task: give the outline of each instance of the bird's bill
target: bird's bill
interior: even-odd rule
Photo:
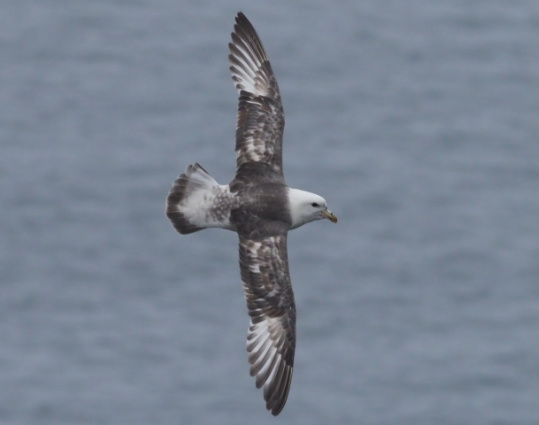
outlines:
[[[338,219],[331,211],[326,209],[327,210],[322,211],[322,213],[323,217],[328,219],[334,223],[337,223]]]

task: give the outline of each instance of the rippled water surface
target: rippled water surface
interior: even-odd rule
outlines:
[[[10,0],[0,15],[0,205],[0,423],[5,424],[321,424],[416,424],[532,425],[539,424],[539,4],[535,1],[429,1],[257,2],[156,0],[152,1]],[[181,238],[164,217],[164,200],[173,179],[191,162],[198,161],[222,184],[233,177],[236,93],[228,74],[227,45],[237,10],[243,10],[254,23],[264,41],[281,86],[287,118],[284,159],[288,184],[322,194],[339,217],[338,225],[319,221],[290,234],[289,254],[298,310],[298,346],[293,384],[287,406],[279,418],[271,418],[249,374],[245,346],[247,319],[237,263],[237,237],[231,232],[209,230]]]

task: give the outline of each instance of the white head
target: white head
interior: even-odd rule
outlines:
[[[289,188],[288,195],[292,221],[291,229],[294,229],[303,225],[309,222],[321,219],[328,219],[336,224],[338,218],[328,209],[326,200],[320,196],[312,193],[296,189]]]

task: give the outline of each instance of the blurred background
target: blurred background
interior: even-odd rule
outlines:
[[[539,4],[536,0],[282,1],[95,0],[5,0],[0,15],[0,423],[5,424],[288,424],[516,425],[539,424]],[[245,342],[248,321],[237,261],[237,235],[212,229],[185,237],[176,233],[164,215],[165,198],[173,180],[192,162],[198,161],[221,183],[229,182],[236,168],[233,151],[237,95],[228,72],[228,43],[237,11],[242,10],[258,29],[278,78],[287,115],[284,164],[288,184],[324,195],[340,223],[316,222],[293,232],[289,238],[289,255],[298,311],[298,341],[294,379],[286,408],[276,420],[265,410],[262,395],[249,375]]]

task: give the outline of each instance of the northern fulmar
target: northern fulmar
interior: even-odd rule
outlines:
[[[292,379],[296,338],[295,324],[296,312],[288,265],[287,244],[287,232],[314,220],[327,219],[336,223],[338,218],[329,210],[325,199],[316,194],[288,187],[285,182],[282,164],[282,142],[285,120],[278,84],[261,41],[249,20],[241,12],[237,15],[228,55],[232,77],[239,94],[239,101],[235,141],[236,173],[229,185],[221,185],[198,163],[189,166],[174,183],[167,198],[166,214],[179,234],[187,234],[210,227],[227,229],[237,232],[239,237],[239,264],[250,320],[247,337],[247,346],[250,374],[256,378],[256,388],[262,387],[267,409],[274,415],[278,415],[286,403]]]

